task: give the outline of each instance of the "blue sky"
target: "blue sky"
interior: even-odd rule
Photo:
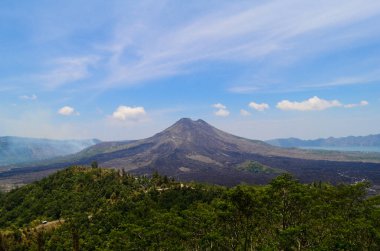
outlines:
[[[42,1],[6,1],[0,1],[0,136],[8,135],[55,138],[99,138],[103,140],[134,139],[147,137],[167,127],[182,117],[201,118],[221,129],[242,136],[255,139],[268,139],[282,137],[316,138],[320,137],[375,134],[380,132],[380,2],[371,0],[325,1],[282,0],[278,1],[107,1],[88,0]]]

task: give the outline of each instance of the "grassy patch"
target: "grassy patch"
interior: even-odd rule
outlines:
[[[274,168],[260,163],[261,162],[253,161],[246,161],[238,166],[237,169],[240,170],[248,171],[254,173],[278,173],[278,174],[282,173],[286,173],[287,172],[283,170],[278,168]]]

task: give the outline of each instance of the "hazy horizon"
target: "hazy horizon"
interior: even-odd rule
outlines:
[[[56,139],[74,139],[129,140],[146,138],[165,129],[182,117],[199,118],[224,131],[246,138],[264,140],[293,137],[304,139],[369,135],[379,133],[380,115],[380,60],[380,2],[367,0],[305,2],[300,0],[272,1],[160,1],[99,1],[78,0],[60,2],[38,1],[25,2],[7,1],[0,3],[0,56],[0,135]]]
[[[134,140],[138,140],[150,137],[168,128],[178,121],[173,122],[175,123],[169,125],[161,130],[158,130],[151,135],[147,137],[141,138],[117,138],[109,140],[105,140],[98,137],[88,138],[79,138],[81,137],[75,138],[63,138],[65,139],[60,138],[34,137],[23,136],[9,135],[0,135],[0,138],[5,137],[19,137],[24,138],[22,137],[28,138],[54,140],[69,140],[67,141],[74,140],[84,140],[95,139],[100,140],[105,142],[108,141],[123,141]],[[337,137],[333,136],[324,137],[312,138],[299,138],[297,139],[306,140],[310,140],[325,139],[333,137],[334,138],[342,138],[352,136],[356,137],[359,136],[365,136],[376,135],[380,134],[380,133],[374,133],[376,134],[360,135],[349,135]],[[278,139],[284,139],[280,137],[278,138],[259,139],[257,138],[248,138],[246,139],[258,140],[262,140],[264,141]],[[237,136],[244,137],[241,135],[232,133],[232,132],[225,131],[225,132],[233,134]],[[288,138],[297,138],[295,137],[285,137]],[[199,119],[194,119],[190,118],[194,121]],[[216,128],[219,129],[221,128]]]

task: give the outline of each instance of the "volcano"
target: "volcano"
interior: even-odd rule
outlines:
[[[266,183],[276,176],[282,173],[291,173],[302,181],[307,182],[318,180],[328,181],[333,183],[346,182],[353,182],[363,179],[368,179],[380,184],[380,171],[379,156],[350,154],[338,152],[324,152],[308,150],[282,148],[270,145],[262,141],[246,139],[222,131],[201,120],[194,120],[184,117],[165,130],[149,138],[134,141],[120,142],[102,142],[58,161],[43,165],[13,169],[9,172],[22,172],[60,169],[69,165],[87,165],[96,160],[101,167],[121,169],[139,175],[150,175],[154,172],[175,178],[179,180],[204,182],[227,185],[234,185],[242,182],[260,184]]]

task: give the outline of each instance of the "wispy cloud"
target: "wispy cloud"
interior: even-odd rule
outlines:
[[[12,91],[18,89],[16,86],[5,83],[0,83],[0,92],[5,92]]]
[[[363,1],[355,0],[343,3],[332,1],[322,1],[315,2],[296,0],[289,1],[270,1],[260,5],[244,6],[244,9],[230,8],[223,9],[174,28],[163,27],[150,23],[142,23],[134,25],[135,29],[119,29],[115,40],[106,47],[113,53],[109,63],[109,75],[107,82],[109,86],[118,85],[128,85],[152,79],[174,75],[189,71],[193,63],[203,61],[223,60],[242,61],[256,59],[282,51],[289,51],[294,48],[306,47],[313,38],[313,32],[328,32],[379,14],[380,10],[380,2],[367,0]],[[237,88],[231,91],[247,91]],[[152,39],[151,34],[158,34]]]
[[[250,116],[251,115],[250,112],[246,111],[248,110],[242,109],[240,111],[240,115],[243,116]]]
[[[369,105],[369,102],[364,100],[360,102],[355,104],[347,104],[343,106],[346,108],[353,108],[358,107],[365,106]]]
[[[20,99],[25,100],[33,100],[31,101],[37,100],[37,96],[34,94],[30,95],[31,96],[27,95],[23,95],[19,96]]]
[[[380,72],[376,71],[375,71],[366,75],[360,76],[352,76],[340,77],[328,82],[324,83],[305,85],[301,85],[300,88],[305,89],[316,89],[334,87],[340,86],[357,85],[361,85],[365,84],[374,83],[380,81]]]
[[[380,72],[371,70],[369,70],[369,73],[365,75],[338,77],[332,80],[320,83],[313,83],[309,84],[299,83],[291,83],[290,86],[285,84],[282,85],[277,82],[272,82],[264,84],[248,86],[237,86],[231,87],[227,90],[232,93],[242,94],[261,93],[288,93],[301,92],[313,90],[320,90],[346,86],[362,85],[375,84],[380,82]],[[276,88],[273,87],[276,86]]]
[[[48,72],[41,74],[37,75],[36,79],[42,82],[45,86],[50,88],[54,88],[70,83],[87,78],[91,75],[89,67],[95,65],[99,61],[99,57],[95,56],[87,56],[85,57],[68,57],[60,58],[56,59],[51,62],[54,65],[53,69]]]
[[[229,87],[228,91],[234,93],[245,94],[252,93],[259,90],[260,88],[256,86],[235,86],[230,88]]]

